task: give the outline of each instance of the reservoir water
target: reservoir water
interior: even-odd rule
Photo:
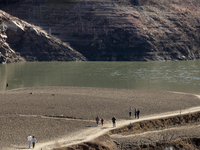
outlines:
[[[1,64],[0,67],[0,90],[5,90],[6,83],[10,84],[9,85],[9,89],[12,89],[28,87],[49,86],[68,86],[89,87],[116,88],[145,90],[175,91],[180,92],[195,93],[200,94],[200,60],[193,60],[191,61],[179,61],[157,62],[27,62],[23,63]]]

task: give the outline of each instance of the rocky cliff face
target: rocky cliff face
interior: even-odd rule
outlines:
[[[56,38],[47,34],[46,32],[41,29],[37,27],[27,23],[0,10],[0,63],[6,63],[22,61],[78,61],[85,60],[87,59],[78,52],[73,49],[67,44]]]
[[[14,4],[2,7],[2,9],[20,18],[39,26],[48,32],[65,42],[68,42],[75,49],[83,55],[89,60],[108,61],[152,61],[175,60],[191,60],[200,58],[200,5],[198,0],[172,0],[168,1],[158,0],[80,0],[72,5],[53,3],[53,1],[50,3],[46,1],[37,2],[37,4],[29,2],[25,3]],[[29,46],[27,48],[32,53],[33,49]],[[46,58],[43,60],[50,60],[45,57],[38,57],[41,58]],[[23,49],[18,52],[23,53]],[[17,43],[14,47],[18,48]],[[34,60],[34,58],[29,60]]]

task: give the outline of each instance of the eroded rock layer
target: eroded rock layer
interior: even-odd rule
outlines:
[[[51,0],[34,1],[30,0],[23,1],[19,2],[16,2],[12,4],[2,5],[1,8],[11,14],[38,26],[65,42],[68,42],[75,49],[83,55],[89,60],[98,61],[152,61],[175,60],[191,60],[200,58],[200,5],[198,0],[172,0],[168,1],[158,0],[80,0],[78,1],[74,0],[73,3],[66,3],[62,0],[57,1]],[[48,55],[44,57],[39,54],[37,60],[50,60]],[[37,58],[30,56],[32,61]],[[32,52],[32,47],[26,47]]]
[[[86,60],[84,56],[83,56],[78,52],[76,51],[67,44],[56,38],[46,33],[45,31],[38,27],[30,24],[17,18],[10,15],[2,11],[0,11],[0,63],[6,63],[22,61],[77,61]]]

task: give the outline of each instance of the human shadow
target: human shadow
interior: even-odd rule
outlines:
[[[97,127],[99,126],[94,126],[90,125],[85,127],[89,128],[93,127]]]
[[[100,129],[108,129],[113,127],[103,127]]]
[[[125,118],[125,120],[134,120],[136,118],[131,117],[133,118]]]
[[[15,147],[15,149],[19,149],[17,150],[22,149],[30,149],[26,147]]]

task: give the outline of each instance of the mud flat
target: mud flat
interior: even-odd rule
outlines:
[[[51,141],[56,141],[61,138],[67,136],[75,136],[78,132],[81,136],[81,131],[91,129],[94,133],[96,126],[94,119],[97,115],[104,118],[106,126],[104,127],[110,127],[111,120],[112,116],[116,116],[118,122],[125,120],[129,122],[128,113],[129,107],[141,109],[141,119],[147,117],[155,116],[162,113],[168,114],[193,107],[199,106],[199,98],[196,96],[191,94],[177,93],[158,91],[144,91],[120,89],[97,88],[75,87],[41,87],[39,88],[31,88],[0,91],[0,124],[1,128],[0,137],[1,137],[0,144],[3,150],[22,149],[28,148],[26,138],[28,134],[34,135],[38,141],[36,148],[39,144]],[[122,138],[113,137],[114,138],[119,147],[121,141],[116,139],[124,139]],[[80,142],[83,137],[79,137],[76,142]]]

